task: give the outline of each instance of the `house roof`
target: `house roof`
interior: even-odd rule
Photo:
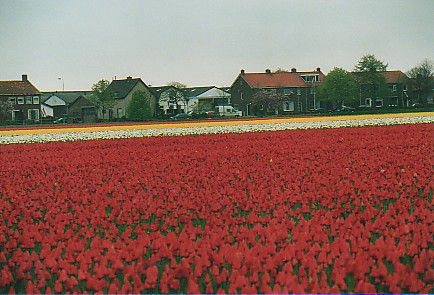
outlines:
[[[46,101],[52,96],[56,96],[62,100],[66,102],[64,103],[70,104],[74,102],[81,96],[85,97],[89,97],[93,95],[92,91],[64,91],[60,92],[42,92],[41,98],[41,102],[45,102]]]
[[[150,91],[157,97],[160,97],[161,94],[166,91],[170,89],[179,90],[176,87],[172,86],[164,85],[166,86],[155,86],[149,87]]]
[[[294,72],[272,73],[241,73],[240,76],[253,88],[279,87],[302,87],[311,86],[313,82],[305,82],[300,76],[306,75],[310,75],[319,74],[320,83],[324,79],[325,75],[320,71],[304,71],[302,72]]]
[[[106,91],[113,93],[114,97],[118,99],[121,99],[126,97],[139,82],[144,83],[142,84],[147,85],[139,78],[134,78],[128,77],[127,79],[119,80],[113,80],[107,88]]]
[[[393,70],[389,71],[381,72],[381,73],[384,77],[386,79],[386,83],[388,84],[403,83],[407,83],[411,81],[411,80],[406,74],[399,70]],[[352,72],[356,79],[362,79],[360,73],[358,72]]]
[[[386,82],[391,84],[394,83],[401,83],[410,81],[410,79],[406,74],[399,70],[395,70],[393,71],[387,71],[382,73],[385,78],[386,78]]]
[[[21,80],[14,80],[10,81],[0,81],[0,95],[29,95],[40,94],[40,92],[32,83],[27,80],[23,81]]]
[[[200,86],[198,87],[190,87],[186,88],[187,92],[187,93],[189,96],[190,97],[196,97],[211,89],[215,87],[216,86]]]

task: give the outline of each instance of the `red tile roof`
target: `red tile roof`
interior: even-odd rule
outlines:
[[[320,74],[320,82],[322,82],[325,76],[322,72],[311,71],[309,72],[295,72],[273,73],[245,73],[240,75],[252,88],[273,87],[301,87],[312,86],[312,82],[306,82],[299,76],[306,74]]]
[[[386,82],[391,84],[396,83],[402,83],[409,82],[410,80],[410,79],[406,74],[399,70],[396,70],[392,71],[387,71],[382,73],[385,78],[386,78]]]
[[[13,81],[0,81],[0,95],[27,95],[40,94],[39,90],[31,83],[29,81],[15,80]]]
[[[411,80],[406,74],[399,70],[394,70],[390,71],[387,71],[380,73],[385,77],[387,85],[388,84],[408,83],[412,81]],[[352,73],[356,79],[361,80],[361,77],[359,72],[352,72]]]

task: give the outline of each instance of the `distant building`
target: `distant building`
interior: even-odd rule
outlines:
[[[253,105],[252,99],[255,94],[260,91],[266,91],[275,94],[280,94],[287,97],[287,101],[284,101],[282,107],[284,112],[304,112],[312,109],[316,109],[321,106],[320,101],[316,100],[316,87],[321,84],[325,76],[318,67],[315,71],[305,71],[299,72],[294,68],[289,72],[285,72],[273,73],[268,69],[261,73],[248,73],[242,70],[231,86],[231,101],[233,106],[239,110],[243,111],[244,115],[253,115],[258,112],[258,108]]]
[[[0,99],[8,101],[11,107],[11,115],[10,119],[18,121],[28,120],[39,121],[40,117],[40,102],[41,92],[28,80],[28,76],[24,73],[21,80],[0,81]]]
[[[61,92],[43,92],[41,98],[41,109],[42,117],[53,117],[57,118],[61,116],[66,116],[71,117],[75,121],[79,121],[85,123],[91,123],[96,121],[96,106],[92,101],[93,91],[63,91]]]
[[[372,91],[372,84],[364,80],[359,72],[354,72],[352,73],[359,85],[360,95],[358,106],[363,108],[395,108],[410,107],[413,99],[413,82],[406,74],[399,70],[394,70],[392,71],[387,71],[378,73],[384,77],[384,81],[386,85],[384,85],[384,90],[377,94]]]
[[[151,97],[151,109],[154,117],[156,116],[157,102],[155,97],[153,93],[147,85],[139,78],[133,78],[129,76],[125,79],[119,80],[113,80],[107,88],[106,91],[107,92],[114,97],[115,101],[113,105],[108,110],[108,119],[110,120],[114,119],[127,118],[127,109],[128,105],[131,100],[132,96],[135,91],[142,91]],[[107,115],[102,113],[102,110],[98,110],[98,118],[107,118]]]

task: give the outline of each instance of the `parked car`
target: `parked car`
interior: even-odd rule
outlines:
[[[170,117],[170,119],[175,120],[187,120],[191,118],[191,115],[184,113],[178,113],[180,114],[176,114],[175,116]]]
[[[53,121],[53,124],[61,124],[76,123],[80,123],[81,121],[80,119],[71,117],[66,115],[63,115]]]
[[[342,107],[337,110],[340,112],[354,112],[355,110],[355,108],[348,106],[340,106]]]
[[[237,110],[232,106],[216,106],[215,109],[215,113],[219,115],[219,116],[234,117],[239,117],[243,116],[243,115],[242,111],[238,110]]]
[[[330,111],[324,108],[317,108],[315,109],[310,109],[309,111],[312,113],[327,113]]]
[[[425,106],[421,103],[414,103],[410,106],[413,108],[422,108]]]

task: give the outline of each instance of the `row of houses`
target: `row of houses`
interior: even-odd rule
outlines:
[[[281,108],[284,113],[300,113],[323,108],[328,103],[317,98],[317,87],[324,81],[325,75],[320,68],[310,71],[298,71],[294,68],[287,72],[272,73],[268,68],[263,72],[249,73],[242,69],[230,87],[222,87],[210,86],[179,88],[172,86],[160,86],[156,87],[148,85],[140,78],[128,77],[124,79],[114,79],[106,89],[114,99],[114,103],[109,106],[107,110],[98,109],[93,99],[93,91],[65,91],[47,92],[41,91],[29,81],[28,76],[24,74],[21,80],[0,81],[0,99],[10,103],[10,119],[19,121],[24,120],[38,121],[45,117],[58,117],[64,115],[78,119],[83,122],[93,122],[99,118],[114,120],[127,117],[127,107],[135,91],[142,91],[151,98],[151,107],[155,117],[182,113],[212,111],[217,106],[231,106],[242,111],[243,115],[256,115],[262,112],[261,106],[254,105],[254,95],[260,91],[265,91],[271,94],[279,94],[285,97]],[[372,97],[372,93],[368,91],[366,85],[360,84],[360,90],[359,101],[351,103],[355,107],[380,108],[409,107],[414,103],[422,101],[426,104],[433,104],[433,97],[432,92],[421,99],[414,89],[412,80],[402,70],[382,72],[389,90],[387,95],[380,97]]]

